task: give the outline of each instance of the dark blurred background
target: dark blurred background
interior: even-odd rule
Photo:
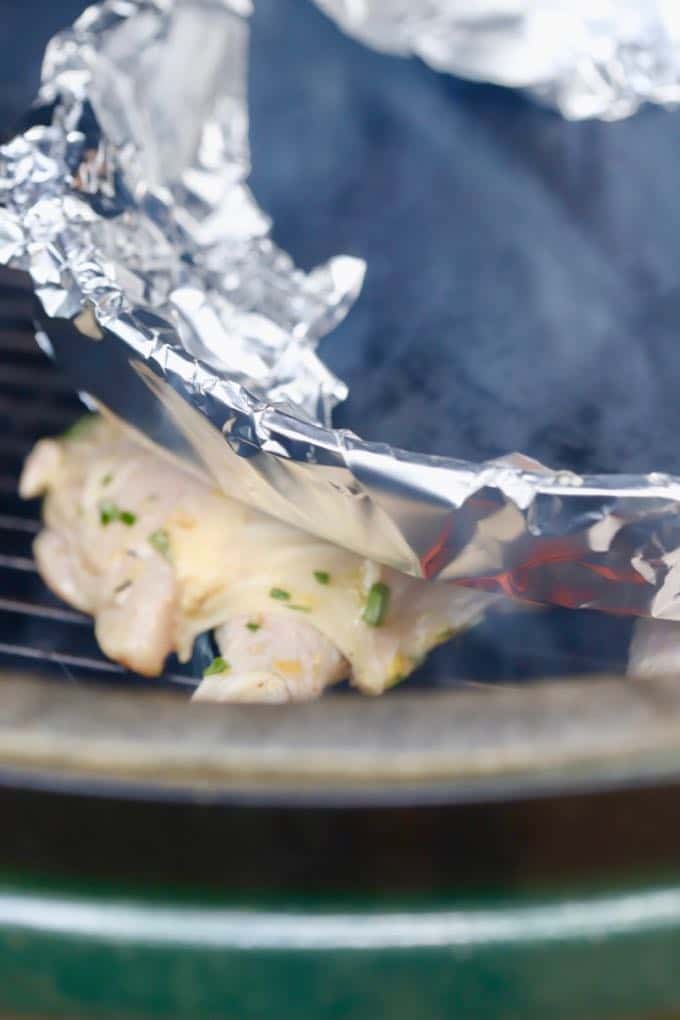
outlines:
[[[346,321],[322,344],[323,357],[352,387],[336,421],[371,438],[410,448],[482,460],[517,448],[555,465],[584,470],[680,470],[680,287],[680,201],[676,170],[680,160],[680,116],[651,108],[620,124],[568,123],[517,94],[435,73],[417,61],[381,56],[348,39],[307,0],[256,0],[252,29],[250,92],[253,191],[274,220],[274,237],[305,269],[341,251],[365,257],[369,266],[364,292]],[[435,660],[447,674],[524,676],[541,668],[541,647],[574,672],[592,668],[594,646],[606,648],[610,668],[624,665],[629,623],[601,616],[557,612],[506,625],[516,651],[509,651],[499,622],[471,634],[455,658]],[[36,90],[43,46],[56,29],[69,23],[83,6],[74,0],[0,0],[0,131],[7,135]]]

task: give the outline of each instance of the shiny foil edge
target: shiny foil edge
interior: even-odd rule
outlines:
[[[590,0],[415,0],[316,0],[317,5],[347,33],[382,52],[418,56],[435,69],[462,77],[525,90],[540,102],[553,106],[569,119],[599,118],[613,121],[632,115],[646,102],[674,109],[680,102],[680,8],[674,0],[605,0],[594,5]]]

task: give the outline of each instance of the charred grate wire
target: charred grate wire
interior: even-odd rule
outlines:
[[[39,506],[36,502],[24,503],[17,496],[17,478],[24,457],[39,436],[64,430],[84,410],[65,382],[40,352],[34,340],[31,319],[31,294],[22,283],[0,271],[0,666],[28,669],[68,679],[83,678],[158,685],[159,681],[144,681],[105,659],[98,650],[89,618],[65,606],[48,591],[37,574],[31,552],[32,539],[39,529]],[[183,675],[180,668],[166,674],[162,681],[173,686],[192,683],[189,670]]]

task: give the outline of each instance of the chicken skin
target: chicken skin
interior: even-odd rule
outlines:
[[[94,617],[97,640],[106,656],[145,676],[159,675],[170,652],[187,662],[197,635],[213,630],[220,654],[210,666],[194,697],[200,700],[277,702],[315,698],[337,680],[348,678],[362,693],[379,694],[410,674],[431,648],[478,621],[495,596],[442,583],[411,578],[312,536],[227,496],[194,471],[135,439],[118,424],[99,416],[88,416],[70,435],[38,442],[26,461],[19,486],[23,498],[43,497],[44,528],[35,540],[34,551],[39,571],[51,589],[66,602]]]

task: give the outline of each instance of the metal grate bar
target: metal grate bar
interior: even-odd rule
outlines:
[[[32,364],[28,366],[22,365],[9,365],[3,364],[0,376],[0,385],[4,388],[18,388],[31,387],[39,385],[42,390],[54,391],[67,394],[71,403],[72,393],[66,380],[56,373],[45,359],[45,363]]]
[[[0,321],[13,320],[18,320],[24,323],[31,323],[34,310],[34,306],[31,298],[16,291],[12,291],[6,296],[6,292],[3,292],[2,301],[2,307],[0,310]]]
[[[2,290],[3,305],[12,301],[22,301],[29,305],[32,301],[32,291],[30,281],[27,277],[24,281],[15,275],[10,279],[4,271],[0,269],[0,286]]]
[[[0,597],[0,611],[23,614],[29,616],[52,619],[80,625],[91,625],[91,619],[86,615],[76,611],[63,608],[36,604],[25,601]]]
[[[121,666],[108,660],[62,653],[57,651],[53,651],[0,642],[0,654],[67,667],[124,676],[134,676]],[[196,681],[182,674],[166,673],[158,680],[146,680],[156,686],[160,686],[163,681],[189,688],[196,688]]]
[[[0,555],[0,568],[4,567],[7,568],[23,571],[37,573],[37,569],[34,560],[21,556],[16,556]]]
[[[58,651],[53,651],[0,642],[0,652],[18,657],[69,666],[118,674],[123,674],[127,672],[120,666],[107,660],[93,658],[62,653]]]
[[[0,271],[0,508],[0,665],[14,665],[29,662],[61,677],[105,680],[115,678],[117,682],[195,687],[195,679],[172,670],[157,680],[144,680],[100,655],[96,646],[91,618],[62,604],[42,582],[30,553],[31,538],[40,531],[35,502],[26,503],[18,498],[17,483],[21,462],[33,443],[44,434],[60,432],[82,412],[82,406],[37,346],[33,335],[31,294],[21,277],[12,277],[9,289],[5,285],[7,274]]]
[[[27,532],[33,534],[37,534],[41,527],[39,522],[24,518],[0,514],[0,529],[11,531]]]
[[[0,330],[4,331],[12,331],[16,334],[24,334],[29,333],[28,337],[22,341],[17,339],[15,342],[20,343],[19,349],[26,350],[30,349],[31,345],[35,346],[34,329],[33,324],[29,318],[18,315],[9,315],[5,314],[0,316]],[[5,346],[4,336],[3,338],[3,346]]]
[[[38,352],[37,344],[32,333],[32,325],[28,323],[14,323],[12,327],[0,315],[0,329],[2,337],[0,346],[5,353],[28,355],[32,357]]]
[[[41,400],[38,406],[32,405],[23,400],[3,395],[0,398],[0,415],[5,416],[14,423],[20,422],[29,424],[34,427],[46,424],[55,424],[62,427],[73,417],[69,412],[72,406],[61,406],[55,403],[48,403]]]

